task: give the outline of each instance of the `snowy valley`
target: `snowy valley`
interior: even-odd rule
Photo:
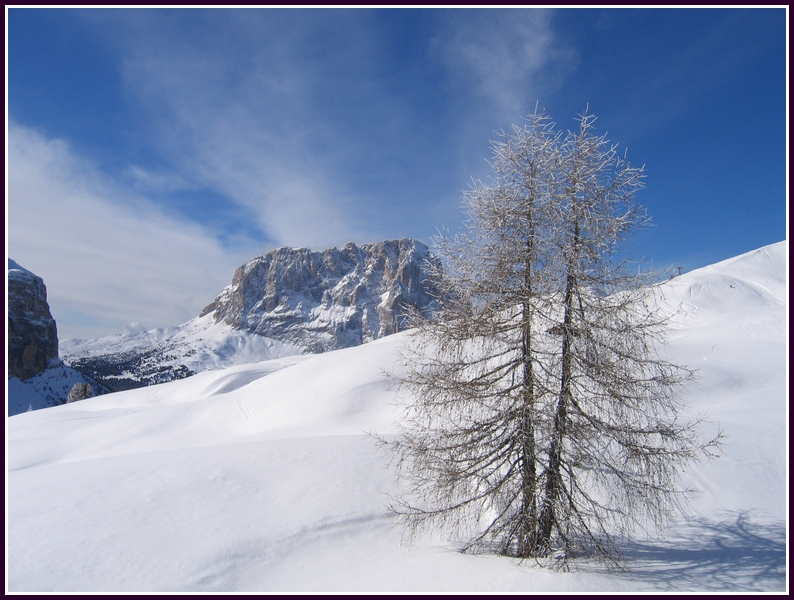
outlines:
[[[178,328],[60,346],[69,359],[161,348],[167,369],[182,366],[198,375],[7,418],[7,583],[9,592],[137,591],[210,592],[712,592],[783,591],[787,589],[787,242],[781,242],[680,276],[660,285],[664,309],[671,315],[672,331],[664,352],[677,362],[698,369],[698,381],[683,393],[693,415],[705,415],[704,428],[723,427],[728,439],[720,457],[684,472],[681,485],[694,490],[688,514],[679,518],[663,538],[648,538],[641,532],[626,546],[627,572],[609,572],[595,562],[575,561],[572,573],[559,573],[504,557],[463,555],[442,531],[406,540],[387,509],[390,496],[400,492],[396,472],[368,434],[394,435],[401,414],[399,390],[388,374],[400,376],[402,350],[412,334],[386,323],[399,294],[415,288],[421,274],[409,262],[396,279],[404,287],[357,286],[362,282],[341,274],[335,281],[337,296],[296,296],[248,306],[244,292],[234,304],[235,282],[200,317]],[[268,329],[282,338],[268,336],[260,315],[277,312],[315,315],[314,326],[295,329],[286,318]],[[334,328],[354,331],[356,343],[333,345],[326,334]],[[363,291],[376,301],[372,310],[354,314],[355,300]],[[321,312],[331,306],[340,307],[332,316]]]

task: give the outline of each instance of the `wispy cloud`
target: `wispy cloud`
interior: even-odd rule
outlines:
[[[194,191],[199,188],[196,184],[192,183],[176,172],[165,170],[154,171],[137,165],[132,164],[127,166],[126,171],[124,174],[130,183],[132,188],[141,193],[151,193],[164,194],[186,190]]]
[[[8,247],[10,256],[46,280],[51,309],[59,325],[59,338],[116,334],[123,325],[138,320],[150,327],[175,325],[193,317],[230,281],[233,270],[255,251],[251,246],[233,251],[223,247],[214,236],[197,225],[170,217],[145,197],[129,191],[104,175],[91,163],[75,155],[65,141],[48,139],[34,130],[11,124],[8,135],[9,163]]]
[[[323,247],[363,237],[356,207],[356,191],[344,182],[349,173],[338,173],[340,157],[350,152],[350,140],[345,137],[345,124],[315,113],[330,109],[322,103],[326,99],[338,111],[339,99],[323,98],[325,90],[337,91],[346,84],[362,86],[356,79],[366,67],[367,36],[355,33],[356,18],[341,18],[325,24],[319,16],[290,24],[290,14],[277,11],[219,11],[210,15],[199,10],[170,20],[148,12],[123,14],[114,28],[122,53],[121,71],[130,97],[143,115],[143,125],[174,173],[161,175],[163,188],[181,180],[211,189],[250,211],[273,246],[283,245]],[[152,177],[138,178],[141,183],[153,183]],[[333,39],[345,40],[334,47]]]
[[[508,10],[492,10],[460,11],[455,13],[446,30],[438,39],[439,49],[452,73],[461,80],[461,85],[468,86],[491,104],[493,113],[499,118],[514,122],[534,108],[535,102],[544,95],[556,90],[570,73],[576,61],[576,53],[560,44],[555,37],[552,26],[552,11],[543,9],[512,9]]]
[[[516,121],[533,107],[537,98],[564,77],[571,55],[560,50],[553,34],[549,10],[445,11],[441,13],[406,11],[316,11],[238,10],[234,11],[124,11],[88,15],[119,50],[121,72],[128,95],[158,153],[180,179],[214,191],[232,203],[249,211],[271,245],[323,247],[371,238],[376,230],[392,236],[386,223],[398,222],[402,205],[415,203],[418,211],[451,197],[417,192],[423,185],[404,183],[422,180],[429,191],[444,168],[450,168],[449,156],[464,153],[470,157],[455,167],[461,179],[446,193],[452,195],[449,212],[457,213],[459,189],[467,184],[471,159],[482,163],[492,131]],[[402,20],[411,16],[432,21],[431,34],[404,38],[392,35]],[[483,151],[469,151],[474,143]]]

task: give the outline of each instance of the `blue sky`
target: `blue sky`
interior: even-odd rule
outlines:
[[[488,180],[489,141],[539,104],[565,130],[586,106],[598,116],[597,131],[627,149],[632,165],[646,164],[647,186],[636,199],[647,208],[655,226],[636,235],[630,251],[660,267],[680,265],[689,270],[787,238],[787,14],[785,9],[571,10],[350,10],[8,9],[8,13],[7,255],[44,278],[61,339],[114,334],[135,320],[149,327],[178,325],[194,316],[230,281],[235,268],[252,257],[282,245],[316,248],[409,236],[429,242],[439,228],[459,229],[461,193],[474,178]]]

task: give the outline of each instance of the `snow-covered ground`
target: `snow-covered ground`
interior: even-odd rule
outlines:
[[[677,361],[699,369],[700,380],[684,394],[694,414],[705,414],[704,435],[713,434],[718,422],[728,436],[722,457],[690,468],[681,484],[700,490],[690,504],[690,514],[677,520],[664,539],[639,539],[627,548],[629,571],[612,574],[593,562],[576,562],[572,573],[559,573],[503,557],[461,555],[443,535],[421,537],[408,545],[385,509],[389,494],[398,491],[394,472],[367,433],[394,433],[396,392],[383,371],[398,372],[403,333],[360,346],[319,355],[295,356],[205,372],[185,380],[108,395],[11,417],[7,421],[7,585],[9,591],[481,591],[525,592],[584,591],[787,591],[787,338],[786,243],[780,243],[676,278],[662,286],[669,307],[678,308],[667,354]]]

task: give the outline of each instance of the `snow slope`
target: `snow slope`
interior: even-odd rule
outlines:
[[[408,545],[386,511],[387,495],[398,490],[394,472],[366,432],[394,433],[396,391],[383,371],[399,372],[399,354],[406,332],[360,346],[318,355],[295,356],[201,373],[189,379],[118,393],[12,417],[7,420],[7,585],[9,591],[489,591],[493,592],[778,591],[787,590],[787,423],[785,242],[681,276],[660,287],[676,326],[666,351],[673,359],[699,368],[700,381],[685,392],[693,412],[720,424],[729,436],[722,458],[690,468],[682,482],[700,490],[691,503],[691,514],[678,520],[665,539],[641,540],[628,547],[629,572],[612,574],[587,561],[578,562],[573,573],[557,573],[502,557],[460,555],[444,536],[422,537]],[[716,424],[704,423],[704,435],[712,434]]]

